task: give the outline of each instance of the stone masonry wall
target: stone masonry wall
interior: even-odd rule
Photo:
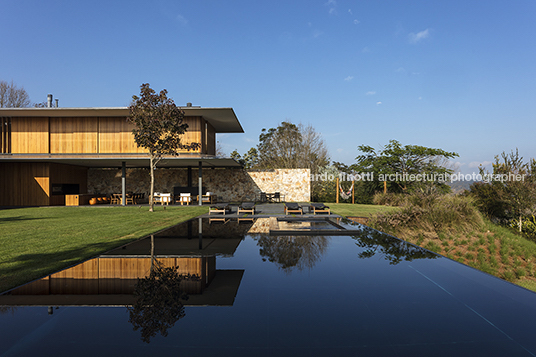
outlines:
[[[310,171],[306,169],[280,169],[260,171],[246,170],[240,168],[210,169],[203,169],[203,186],[206,192],[212,192],[216,194],[219,202],[253,201],[258,198],[261,192],[279,192],[283,194],[287,202],[310,202]],[[108,195],[121,192],[121,169],[88,169],[88,193]],[[155,170],[155,192],[173,192],[173,186],[187,186],[187,169],[162,168]],[[126,169],[126,192],[144,193],[148,198],[150,187],[150,169]],[[192,168],[192,186],[198,186],[198,168]]]

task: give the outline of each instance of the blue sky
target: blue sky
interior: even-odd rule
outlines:
[[[456,162],[463,174],[476,171],[479,163],[489,164],[498,153],[518,149],[525,158],[535,157],[536,109],[536,2],[532,0],[366,1],[323,0],[317,1],[163,1],[45,1],[3,0],[0,15],[0,78],[24,86],[33,102],[44,102],[48,93],[54,94],[62,107],[127,106],[133,94],[138,94],[140,84],[148,83],[156,90],[166,89],[179,106],[188,102],[205,107],[233,107],[246,133],[219,135],[218,140],[227,154],[236,148],[241,154],[257,144],[261,129],[275,127],[282,121],[310,124],[321,134],[329,149],[332,160],[351,164],[359,153],[356,147],[362,144],[379,147],[394,138],[402,143],[440,148],[461,154]]]

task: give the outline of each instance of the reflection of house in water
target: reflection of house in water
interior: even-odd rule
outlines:
[[[133,291],[138,279],[148,276],[151,268],[151,251],[163,267],[178,267],[178,273],[194,275],[200,278],[195,281],[182,280],[181,286],[189,296],[185,306],[200,305],[232,306],[245,270],[216,270],[217,256],[232,256],[245,235],[252,226],[251,222],[247,224],[234,222],[212,224],[207,220],[198,219],[189,221],[155,235],[152,245],[150,237],[119,248],[73,267],[48,276],[40,280],[27,284],[0,297],[0,305],[25,306],[78,306],[83,305],[122,306],[132,304],[134,300]]]

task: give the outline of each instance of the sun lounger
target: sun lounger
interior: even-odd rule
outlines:
[[[288,202],[286,203],[285,204],[285,214],[287,215],[290,213],[298,213],[303,214],[303,210],[301,206],[298,203]]]
[[[255,203],[253,202],[244,202],[239,205],[237,213],[239,214],[242,213],[246,213],[255,214]]]
[[[322,203],[311,203],[310,206],[310,211],[312,211],[315,216],[316,214],[317,213],[328,213],[329,216],[330,214],[330,208]]]
[[[214,204],[209,207],[209,215],[212,213],[223,213],[224,216],[226,213],[230,213],[232,212],[230,207],[228,203],[220,203],[218,204]]]

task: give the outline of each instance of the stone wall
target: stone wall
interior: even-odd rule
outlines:
[[[279,192],[283,194],[287,202],[310,202],[310,171],[306,169],[280,169],[259,171],[245,170],[239,168],[211,169],[207,168],[202,171],[203,179],[203,186],[206,192],[214,192],[218,197],[218,201],[224,202],[252,201],[258,199],[261,192]],[[88,169],[88,193],[95,194],[104,194],[121,193],[121,169]],[[173,192],[173,186],[188,186],[187,169],[165,168],[155,169],[155,192]],[[148,198],[150,187],[150,169],[126,169],[126,192],[144,193]],[[194,167],[192,171],[192,186],[198,186],[198,170]]]

